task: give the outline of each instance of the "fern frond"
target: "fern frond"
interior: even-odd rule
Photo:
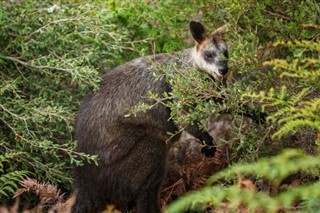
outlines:
[[[264,62],[264,65],[268,65],[273,66],[273,69],[281,71],[280,77],[282,78],[286,76],[288,77],[302,79],[309,79],[313,81],[319,79],[320,73],[319,66],[320,62],[319,58],[315,58],[305,57],[306,58],[299,57],[299,58],[292,60],[289,62],[284,59],[275,59],[270,61]],[[296,48],[303,48],[307,50],[320,52],[320,42],[304,41],[297,41],[297,40],[293,42],[290,41],[286,43],[284,42],[278,42],[273,45],[276,46],[281,45]]]
[[[167,211],[169,213],[179,213],[186,212],[186,210],[194,210],[190,212],[201,212],[201,209],[205,209],[206,205],[212,205],[219,209],[219,205],[227,201],[229,208],[233,210],[237,210],[240,205],[244,205],[246,209],[250,212],[254,212],[254,210],[263,209],[268,211],[266,212],[276,212],[282,204],[278,201],[270,197],[266,194],[252,191],[245,189],[235,188],[237,187],[227,188],[218,187],[206,187],[198,191],[193,192],[184,197],[179,198],[178,200],[168,206]]]
[[[22,194],[26,192],[33,191],[40,197],[42,203],[46,203],[51,201],[54,202],[61,200],[63,195],[60,192],[56,186],[48,183],[44,184],[38,182],[37,180],[29,178],[27,178],[20,182],[22,188],[18,189],[15,193],[15,195],[14,197],[20,196]]]
[[[319,60],[308,58],[307,59],[301,60],[296,59],[291,62],[290,63],[283,59],[276,59],[266,62],[262,63],[265,65],[273,66],[274,71],[275,70],[281,70],[280,78],[282,78],[286,76],[289,77],[316,80],[320,75],[320,69],[318,69],[312,68],[317,64],[319,64]]]
[[[280,128],[277,132],[273,134],[273,138],[277,137],[280,138],[287,133],[307,126],[312,128],[316,130],[316,131],[320,131],[320,98],[318,98],[308,101],[300,102],[300,107],[285,107],[278,112],[270,116],[270,119],[274,120],[278,119],[278,123],[281,124]],[[282,118],[279,117],[282,116]]]
[[[308,200],[317,199],[320,201],[320,181],[317,182],[309,185],[307,185],[294,187],[287,191],[281,193],[277,196],[277,200],[279,200],[284,206],[288,208],[289,207],[295,202],[299,199],[303,200],[306,202],[308,202]]]
[[[277,111],[272,113],[267,117],[267,121],[276,121],[279,125],[279,129],[273,134],[273,138],[277,137],[280,138],[289,132],[297,130],[307,126],[312,128],[318,131],[320,130],[320,98],[317,98],[306,101],[302,101],[310,92],[309,88],[304,88],[298,93],[288,98],[288,94],[286,94],[286,89],[282,88],[281,92],[277,94],[274,93],[274,89],[270,88],[267,96],[264,92],[248,94],[244,94],[241,98],[249,98],[258,101],[262,104],[262,108],[264,112],[267,107],[273,108],[277,108]]]
[[[313,122],[309,120],[293,120],[288,122],[284,125],[276,132],[272,135],[272,138],[281,138],[281,137],[289,132],[292,132],[296,130],[301,127],[305,127],[308,126],[314,129],[319,129],[320,123],[320,122]]]
[[[171,213],[184,212],[187,210],[192,210],[199,212],[209,206],[213,207],[215,212],[219,211],[223,203],[226,203],[229,211],[221,211],[225,212],[245,210],[245,212],[253,212],[263,210],[262,212],[277,212],[286,209],[290,212],[290,208],[299,200],[304,201],[302,208],[305,206],[314,206],[314,203],[320,203],[320,181],[307,185],[289,188],[285,191],[278,194],[270,194],[262,191],[258,192],[254,189],[247,187],[241,187],[242,183],[237,186],[232,186],[228,188],[219,186],[210,186],[221,179],[229,179],[231,175],[240,177],[244,175],[256,176],[258,178],[265,178],[271,181],[274,186],[279,188],[281,181],[290,175],[300,171],[315,174],[317,177],[320,173],[319,167],[320,163],[320,158],[306,155],[304,152],[297,150],[286,150],[280,155],[269,158],[260,159],[258,162],[246,165],[241,164],[237,164],[215,175],[209,179],[207,187],[191,193],[169,205],[167,212]],[[241,179],[238,181],[241,183]]]
[[[309,93],[309,88],[303,88],[300,92],[292,96],[291,95],[290,101],[289,101],[292,106],[296,105],[299,101]]]
[[[320,165],[320,158],[306,155],[305,153],[299,150],[290,150],[285,150],[282,154],[271,158],[263,158],[256,163],[246,165],[238,164],[234,165],[226,170],[216,174],[208,180],[208,184],[211,185],[216,182],[220,179],[229,176],[235,176],[239,174],[244,175],[248,175],[253,174],[259,177],[265,178],[272,181],[276,184],[280,184],[280,182],[291,174],[293,174],[299,171],[311,172],[317,171],[319,172],[318,166]]]
[[[286,42],[282,41],[278,42],[276,42],[272,45],[276,46],[283,45],[281,46],[295,47],[306,48],[312,50],[316,50],[314,51],[320,52],[320,43],[318,42],[309,41],[305,40],[301,41],[295,40],[294,42],[290,41]]]
[[[4,195],[6,197],[10,197],[8,196],[13,195],[18,188],[18,184],[22,179],[26,178],[29,173],[28,171],[13,171],[15,172],[11,172],[1,175],[0,178],[0,194]]]

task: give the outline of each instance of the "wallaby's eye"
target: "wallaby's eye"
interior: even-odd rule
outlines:
[[[223,51],[223,55],[227,60],[228,58],[228,51],[226,50]]]
[[[226,60],[228,60],[228,51],[227,50],[223,50],[223,52],[219,54],[219,59]]]
[[[214,52],[207,52],[205,53],[205,57],[208,61],[209,60],[213,59],[216,55]]]

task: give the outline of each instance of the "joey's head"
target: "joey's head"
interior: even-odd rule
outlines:
[[[210,34],[207,35],[205,28],[200,22],[192,21],[189,24],[189,25],[192,36],[195,41],[195,46],[192,52],[192,61],[195,66],[199,69],[209,74],[216,79],[220,80],[224,78],[228,72],[228,53],[227,44],[224,39],[224,36],[226,32],[225,26],[220,27]]]

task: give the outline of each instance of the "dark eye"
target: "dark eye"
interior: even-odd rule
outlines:
[[[208,52],[206,53],[205,54],[205,58],[209,60],[213,59],[216,55],[214,52]]]
[[[228,58],[228,51],[226,50],[224,50],[223,53],[222,53],[225,58]]]

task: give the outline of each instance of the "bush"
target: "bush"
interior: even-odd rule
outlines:
[[[99,1],[55,4],[52,0],[43,1],[1,2],[0,19],[0,73],[0,202],[10,200],[20,180],[28,176],[42,182],[48,182],[59,185],[63,188],[70,189],[72,182],[70,168],[74,165],[79,165],[86,161],[97,163],[97,157],[75,152],[76,143],[72,137],[74,119],[80,100],[89,88],[98,90],[99,74],[118,64],[140,56],[161,52],[171,52],[187,47],[188,23],[189,19],[202,19],[209,31],[227,22],[229,31],[227,35],[230,48],[230,75],[227,88],[220,88],[203,74],[191,71],[183,75],[171,73],[164,69],[161,75],[169,77],[174,86],[172,94],[149,94],[150,98],[161,102],[161,98],[174,98],[175,102],[169,103],[172,113],[172,118],[183,127],[190,122],[227,111],[236,117],[242,116],[244,106],[251,112],[265,111],[268,115],[266,125],[255,124],[249,134],[243,135],[240,127],[234,127],[229,134],[233,137],[232,158],[240,163],[250,163],[264,156],[275,155],[287,147],[301,148],[311,153],[317,153],[315,141],[319,144],[319,56],[319,32],[320,8],[315,0],[298,1],[256,0],[245,1],[227,0],[209,2],[204,0],[192,1]],[[213,186],[225,196],[235,192],[238,199],[242,191]],[[276,195],[260,195],[276,202],[281,202]],[[307,155],[293,151],[298,159],[305,160]],[[212,198],[212,189],[205,188],[208,198]],[[232,184],[236,177],[223,176]],[[208,101],[209,97],[218,98],[221,102]],[[186,199],[181,209],[190,204],[190,200]],[[280,203],[286,208],[292,204],[291,200],[288,204]],[[139,106],[146,111],[149,106]],[[187,113],[182,110],[186,107],[190,109]],[[233,78],[238,75],[239,80],[235,82]],[[307,197],[306,202],[311,201],[311,197]],[[216,200],[210,204],[218,205]],[[319,186],[317,181],[312,187]],[[257,202],[257,208],[263,204]],[[172,205],[180,206],[180,202]],[[293,190],[287,193],[297,193]]]
[[[318,30],[320,10],[319,5],[314,1],[290,1],[290,5],[285,2],[269,1],[262,3],[255,1],[238,2],[234,1],[223,1],[212,6],[220,12],[215,13],[226,19],[230,24],[229,40],[231,44],[231,70],[240,73],[240,80],[224,91],[225,109],[231,109],[236,116],[238,110],[233,107],[236,101],[230,97],[236,96],[241,99],[241,103],[253,109],[259,109],[267,114],[267,125],[255,127],[250,135],[242,135],[237,127],[230,134],[240,135],[233,145],[234,154],[241,163],[233,165],[225,171],[213,176],[208,182],[209,186],[190,194],[178,200],[168,207],[168,212],[183,212],[187,209],[195,211],[203,211],[208,208],[212,211],[236,211],[279,212],[283,211],[290,212],[298,209],[303,212],[312,212],[319,209],[319,177],[320,173],[319,166],[320,105],[319,100],[320,58]],[[301,175],[297,180],[302,183],[296,185],[282,186],[284,180],[297,173]],[[300,148],[315,156],[309,156],[299,150],[288,150],[280,154],[285,147],[291,147]],[[259,159],[262,155],[279,155],[271,158]],[[269,186],[269,190],[264,190],[263,185],[259,182]],[[246,180],[249,185],[242,187]],[[239,187],[233,187],[236,182]],[[257,159],[258,163],[251,163]],[[219,183],[219,179],[225,180]]]
[[[41,182],[47,182],[60,185],[66,189],[70,189],[72,182],[70,171],[72,164],[79,165],[84,161],[97,162],[97,157],[75,152],[76,143],[72,137],[74,119],[80,100],[89,88],[97,90],[100,78],[98,74],[116,65],[136,57],[157,52],[173,51],[182,47],[188,31],[187,27],[189,19],[187,15],[192,9],[192,4],[185,7],[181,7],[182,3],[167,1],[157,4],[151,2],[111,1],[93,1],[89,3],[71,3],[57,4],[53,1],[43,1],[1,2],[0,19],[1,26],[0,31],[0,67],[1,71],[0,80],[1,87],[0,94],[0,196],[1,202],[11,198],[18,186],[18,181],[27,176],[36,179]],[[176,13],[172,8],[180,8],[180,12]],[[7,182],[9,176],[11,181]]]

